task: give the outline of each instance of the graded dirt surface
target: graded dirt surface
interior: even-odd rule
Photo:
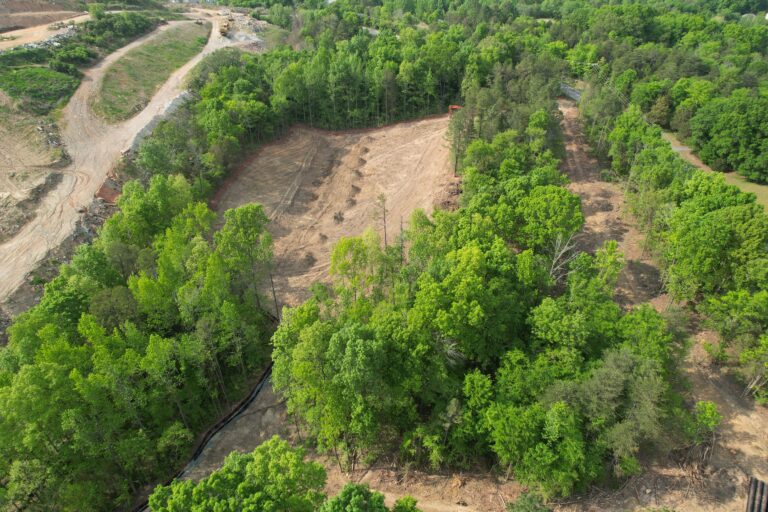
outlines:
[[[191,69],[206,55],[219,48],[236,44],[231,40],[221,36],[218,31],[219,17],[210,18],[214,26],[207,44],[201,52],[175,71],[140,113],[123,123],[108,125],[91,111],[90,104],[99,87],[105,70],[129,51],[179,23],[193,23],[189,21],[171,22],[109,55],[95,66],[86,70],[81,84],[62,113],[60,124],[61,138],[72,160],[72,164],[61,170],[62,178],[60,184],[39,202],[35,217],[25,225],[12,239],[0,244],[0,303],[4,300],[24,281],[26,274],[35,268],[47,253],[68,237],[121,155],[121,151],[131,146],[136,136],[151,122],[166,111],[173,100],[185,91],[184,80]]]
[[[584,496],[576,496],[557,506],[555,510],[572,511],[605,511],[641,510],[647,507],[669,507],[678,512],[711,511],[742,511],[746,500],[746,488],[749,475],[768,480],[768,412],[742,396],[742,391],[723,368],[712,366],[702,344],[716,339],[715,333],[697,328],[695,320],[689,328],[692,343],[681,369],[691,388],[686,397],[688,403],[703,400],[715,401],[723,421],[707,465],[698,468],[684,460],[683,454],[640,454],[646,465],[644,473],[631,479],[618,491],[596,489]],[[579,244],[582,250],[593,252],[607,239],[616,239],[627,263],[618,281],[617,300],[628,308],[647,301],[660,312],[670,307],[670,299],[662,292],[660,271],[642,248],[643,237],[632,224],[630,214],[624,211],[624,196],[619,185],[601,180],[599,163],[592,158],[578,118],[578,108],[569,100],[559,100],[567,155],[562,167],[571,180],[569,189],[581,196],[585,225]]]
[[[29,27],[0,33],[0,51],[8,49],[25,44],[39,42],[50,38],[66,31],[66,27],[52,31],[48,28],[51,22],[65,20],[67,24],[71,22],[81,23],[91,18],[88,14],[62,11],[53,16],[48,13],[26,13],[22,14],[2,15],[11,18],[20,18],[7,21],[12,26],[19,26],[24,24],[23,21],[30,17],[35,17],[42,18],[39,23]],[[46,21],[49,18],[56,18]]]
[[[274,279],[279,304],[296,305],[307,298],[311,283],[326,280],[330,264],[330,253],[334,243],[344,236],[360,235],[370,225],[383,236],[383,226],[378,199],[382,194],[386,199],[388,243],[393,243],[402,225],[406,227],[413,209],[421,208],[428,212],[450,199],[450,191],[456,189],[445,135],[448,124],[447,115],[423,120],[402,123],[378,129],[349,132],[330,132],[301,127],[293,128],[287,136],[260,149],[221,190],[215,200],[218,212],[253,202],[262,204],[271,221],[268,227],[273,237],[275,262]]]
[[[735,172],[720,172],[724,177],[726,182],[737,187],[746,192],[750,192],[756,194],[756,202],[768,210],[768,185],[761,184],[750,181]],[[682,158],[696,167],[707,172],[719,172],[714,170],[706,164],[693,152],[691,148],[680,142],[674,134],[670,132],[663,132],[662,137],[671,144],[671,148]]]
[[[22,225],[34,215],[34,201],[54,183],[56,177],[51,166],[54,160],[53,152],[47,148],[42,129],[38,130],[37,118],[17,112],[12,108],[8,99],[0,92],[0,243],[18,232]]]

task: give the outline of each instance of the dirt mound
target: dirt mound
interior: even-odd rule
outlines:
[[[455,186],[445,134],[448,123],[447,115],[435,118],[398,124],[375,130],[352,132],[328,132],[306,128],[295,128],[285,138],[261,148],[223,189],[215,200],[218,212],[252,202],[260,202],[271,220],[269,228],[274,240],[275,266],[275,284],[280,304],[294,305],[307,298],[309,286],[315,281],[327,279],[331,248],[340,237],[360,234],[370,225],[383,235],[384,226],[378,197],[384,195],[387,213],[386,229],[389,243],[393,242],[402,226],[406,226],[413,210],[420,208],[430,211],[437,205],[444,204]]]
[[[0,32],[4,32],[14,30],[50,24],[55,22],[72,18],[81,14],[75,11],[48,11],[46,12],[28,12],[7,14],[3,14],[0,18]]]
[[[5,0],[0,3],[0,14],[32,13],[37,12],[66,11],[64,10],[76,11],[78,6],[81,2],[74,0],[59,0],[55,1],[49,0]]]

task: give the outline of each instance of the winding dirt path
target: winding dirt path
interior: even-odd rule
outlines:
[[[723,418],[720,434],[704,474],[691,472],[675,463],[668,454],[641,454],[649,466],[643,474],[629,481],[623,489],[615,493],[597,492],[556,508],[559,510],[577,511],[588,510],[639,510],[648,507],[670,507],[679,512],[710,511],[742,511],[746,498],[746,486],[749,475],[768,480],[768,413],[741,396],[741,390],[721,368],[710,366],[708,357],[703,348],[703,342],[716,340],[716,334],[694,326],[690,330],[693,345],[682,364],[682,372],[690,384],[689,401],[709,400],[715,402]],[[600,247],[605,240],[616,239],[627,263],[618,281],[617,300],[627,308],[647,302],[659,311],[667,310],[671,300],[663,293],[659,270],[642,248],[643,237],[633,225],[629,213],[624,213],[624,194],[618,184],[601,180],[599,163],[589,155],[589,147],[583,134],[576,105],[568,100],[559,100],[559,107],[563,115],[562,123],[567,153],[562,167],[572,181],[568,188],[581,196],[585,223],[584,232],[579,241],[580,249],[591,252]]]
[[[164,114],[173,100],[183,93],[185,77],[204,56],[220,48],[234,44],[231,40],[221,36],[218,30],[219,18],[206,18],[214,23],[207,45],[200,53],[174,72],[142,112],[120,124],[109,125],[91,111],[90,102],[99,89],[101,81],[107,68],[131,50],[151,39],[175,24],[193,22],[189,21],[171,22],[109,55],[95,66],[87,70],[81,84],[63,111],[60,126],[61,136],[73,163],[64,169],[62,182],[41,201],[34,219],[29,222],[11,239],[0,245],[0,302],[6,299],[24,280],[27,273],[34,269],[50,250],[59,245],[74,229],[83,209],[88,206],[121,155],[121,151],[130,147],[137,135],[156,117]]]

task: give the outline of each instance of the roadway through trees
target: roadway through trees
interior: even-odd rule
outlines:
[[[571,511],[590,509],[629,510],[652,506],[667,506],[679,512],[694,511],[741,511],[746,498],[746,486],[749,476],[768,479],[768,415],[762,407],[756,407],[742,395],[738,385],[720,368],[710,365],[702,343],[715,339],[716,334],[697,325],[701,319],[693,318],[686,327],[692,342],[690,350],[681,364],[682,373],[689,382],[688,401],[708,400],[715,402],[723,418],[721,430],[703,479],[681,463],[679,454],[646,454],[643,458],[648,470],[633,479],[618,493],[596,492],[571,500],[556,509]],[[560,99],[558,104],[563,117],[562,123],[566,153],[562,168],[571,181],[569,189],[581,197],[585,226],[578,242],[580,249],[593,252],[607,240],[616,240],[625,259],[625,267],[618,281],[616,298],[625,308],[648,302],[657,310],[671,315],[682,306],[673,304],[663,291],[661,273],[643,246],[643,236],[635,227],[624,201],[624,195],[620,185],[602,180],[599,162],[589,154],[589,147],[579,119],[577,106],[572,101]]]

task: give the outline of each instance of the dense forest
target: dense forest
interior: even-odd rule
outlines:
[[[556,99],[563,80],[585,89],[580,110],[595,150],[627,190],[628,203],[664,272],[665,290],[703,316],[723,341],[709,348],[716,359],[738,361],[745,386],[758,400],[768,400],[768,218],[753,196],[689,166],[661,139],[661,129],[674,130],[717,170],[736,170],[752,180],[767,181],[768,26],[762,19],[766,2],[716,0],[631,2],[615,6],[602,1],[339,0],[330,4],[309,1],[290,6],[292,28],[302,35],[301,49],[281,47],[260,55],[225,49],[204,60],[190,82],[192,101],[153,131],[124,171],[138,180],[125,184],[117,212],[49,283],[39,304],[15,319],[0,355],[0,503],[7,510],[108,510],[127,507],[143,488],[166,477],[185,460],[196,436],[239,399],[272,358],[274,383],[310,444],[348,470],[386,453],[426,469],[486,467],[519,480],[545,499],[581,491],[593,483],[614,485],[642,471],[641,450],[707,443],[720,418],[713,403],[685,404],[677,364],[684,348],[683,333],[648,305],[625,311],[613,299],[623,260],[615,242],[606,242],[595,254],[577,253],[572,242],[584,224],[579,197],[568,191],[559,164],[563,153]],[[220,223],[204,201],[249,150],[282,134],[296,122],[332,129],[369,127],[443,111],[454,102],[464,106],[451,120],[450,141],[463,182],[461,205],[456,211],[414,212],[407,228],[386,245],[374,230],[339,241],[330,260],[332,285],[316,284],[307,303],[283,310],[280,325],[274,326],[274,306],[260,291],[272,268],[267,215],[258,204],[227,211]],[[330,499],[323,492],[325,470],[276,438],[248,454],[231,454],[223,468],[198,483],[180,482],[158,487],[150,500],[151,510],[387,510],[380,494],[352,484]],[[67,57],[48,51],[33,68],[73,76]],[[0,54],[0,89],[17,66],[33,56]],[[28,92],[33,110],[49,111],[63,95],[39,100]],[[233,5],[268,8],[283,2],[234,0]],[[399,512],[417,510],[407,497],[390,509]],[[83,63],[91,61],[90,46],[103,43],[84,38]],[[135,22],[129,34],[150,30],[151,22]]]

